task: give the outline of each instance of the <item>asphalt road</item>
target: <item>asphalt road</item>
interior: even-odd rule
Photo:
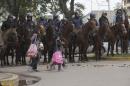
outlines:
[[[68,64],[66,68],[59,72],[58,72],[56,68],[56,70],[48,71],[46,67],[46,65],[40,65],[38,68],[38,70],[41,72],[31,72],[27,71],[28,69],[28,67],[26,66],[12,67],[0,68],[0,70],[7,72],[13,72],[27,75],[36,76],[42,79],[37,83],[30,86],[130,86],[130,62],[128,61],[97,61],[99,62],[94,61],[90,61],[85,63],[80,63]]]

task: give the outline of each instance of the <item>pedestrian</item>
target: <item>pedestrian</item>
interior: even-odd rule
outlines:
[[[32,71],[34,71],[38,72],[37,67],[39,59],[37,53],[38,55],[38,37],[36,32],[34,32],[32,37],[31,38],[31,44],[27,52],[27,55],[30,59],[31,60],[29,66],[30,66]]]
[[[62,52],[61,43],[59,37],[57,37],[54,44],[54,48],[52,58],[50,64],[50,70],[51,70],[56,67],[53,66],[58,65],[58,71],[62,71],[61,70],[62,65],[64,68],[65,65],[63,60],[63,56]],[[48,66],[47,65],[47,67],[48,67]]]

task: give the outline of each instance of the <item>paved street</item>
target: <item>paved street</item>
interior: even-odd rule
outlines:
[[[64,69],[60,72],[59,72],[56,70],[51,71],[47,71],[46,66],[40,65],[38,69],[41,71],[39,72],[31,72],[27,71],[28,67],[24,66],[14,67],[0,68],[1,71],[9,72],[13,72],[22,74],[36,76],[41,78],[41,80],[37,83],[31,86],[130,86],[130,62],[128,61],[101,61],[97,62],[95,61],[91,61],[86,63],[81,63],[69,64],[68,63],[67,68]]]

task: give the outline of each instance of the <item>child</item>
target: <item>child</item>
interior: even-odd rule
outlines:
[[[61,47],[61,43],[59,38],[58,36],[55,42],[55,47],[53,52],[52,59],[50,65],[51,63],[50,68],[51,69],[53,68],[51,67],[55,67],[53,66],[58,65],[58,71],[60,71],[63,64],[63,57]]]

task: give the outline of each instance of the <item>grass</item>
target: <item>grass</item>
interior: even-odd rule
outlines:
[[[104,60],[108,60],[117,61],[119,60],[120,61],[121,60],[126,61],[130,61],[130,54],[115,54],[114,56],[108,55],[110,56],[105,55],[101,58]],[[93,53],[89,54],[87,54],[88,58],[91,59],[95,59],[95,54]]]

